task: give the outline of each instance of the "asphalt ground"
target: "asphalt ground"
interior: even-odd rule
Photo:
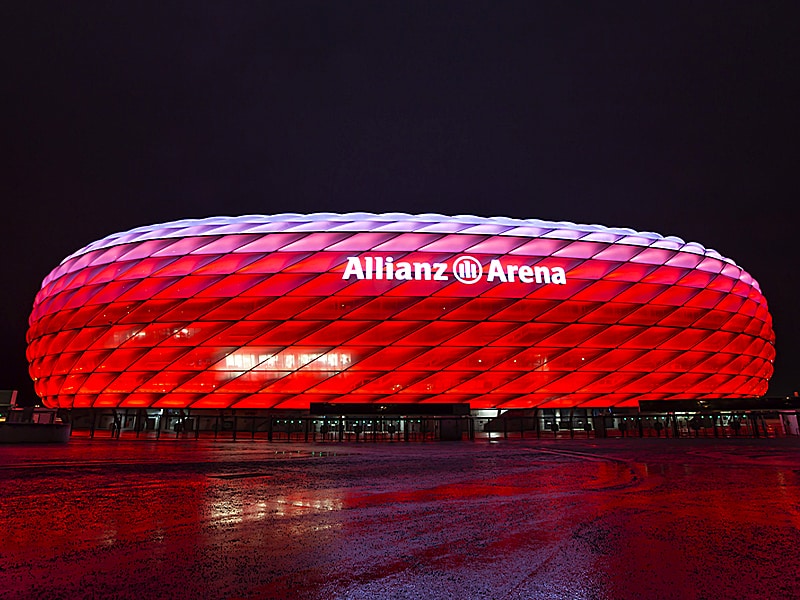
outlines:
[[[61,446],[0,446],[0,598],[366,598],[556,598],[585,599],[665,598],[800,598],[800,439],[631,439],[611,440],[513,440],[475,443],[291,444],[181,440],[75,440]]]

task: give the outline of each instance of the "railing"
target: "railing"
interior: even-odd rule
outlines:
[[[533,439],[553,440],[631,438],[771,438],[791,435],[780,419],[753,411],[746,414],[712,413],[701,415],[650,414],[641,415],[581,417],[570,420],[559,419],[551,415],[525,416],[504,415],[494,418],[469,416],[449,417],[381,417],[371,418],[250,415],[217,415],[195,414],[173,415],[96,411],[91,414],[91,422],[75,421],[72,425],[72,437],[127,439],[160,439],[239,441],[297,442],[327,444],[350,443],[389,443],[468,440]]]

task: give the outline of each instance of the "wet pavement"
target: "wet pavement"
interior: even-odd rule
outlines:
[[[569,441],[518,440],[495,443],[276,444],[252,442],[74,440],[65,446],[0,446],[0,598],[481,598],[504,599],[531,598],[609,599],[640,598],[800,598],[800,439],[764,440],[645,439]]]

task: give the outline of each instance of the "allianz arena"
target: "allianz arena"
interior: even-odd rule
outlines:
[[[324,213],[205,218],[143,227],[105,237],[70,255],[44,279],[30,315],[27,356],[38,396],[50,408],[245,409],[308,410],[313,403],[372,405],[456,404],[481,409],[636,407],[640,401],[759,397],[765,393],[773,371],[774,335],[766,301],[756,281],[733,261],[694,242],[628,229],[550,221],[427,214]]]

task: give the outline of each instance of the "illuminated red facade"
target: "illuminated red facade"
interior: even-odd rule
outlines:
[[[28,357],[37,392],[50,407],[308,408],[311,402],[374,403],[467,403],[473,408],[583,407],[635,406],[639,400],[760,396],[765,393],[773,371],[774,335],[766,302],[753,278],[730,260],[698,244],[650,233],[572,223],[458,216],[359,213],[259,216],[190,220],[145,227],[107,237],[74,253],[44,279],[30,318]]]

